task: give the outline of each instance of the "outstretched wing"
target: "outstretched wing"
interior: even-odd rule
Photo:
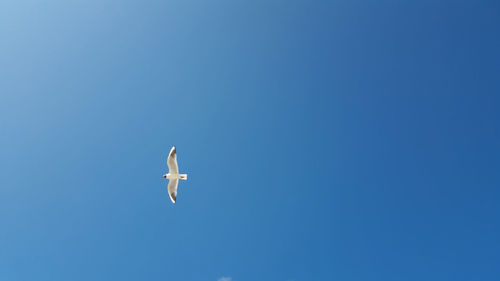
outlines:
[[[176,203],[177,191],[178,183],[178,179],[170,179],[168,185],[168,192],[170,196],[171,201],[174,203]]]
[[[176,156],[176,149],[174,145],[171,150],[168,157],[167,164],[169,169],[169,173],[172,174],[178,174],[178,168]]]

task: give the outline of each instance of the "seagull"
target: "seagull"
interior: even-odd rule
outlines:
[[[187,174],[179,174],[176,155],[176,150],[175,146],[173,146],[170,151],[167,161],[167,164],[169,169],[169,173],[164,175],[163,174],[163,178],[169,179],[168,188],[168,192],[170,196],[171,201],[175,204],[176,203],[177,191],[178,181],[179,179],[186,180],[187,180]]]

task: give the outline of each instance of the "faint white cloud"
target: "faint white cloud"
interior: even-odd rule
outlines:
[[[232,281],[232,278],[230,277],[222,277],[217,280],[219,281]]]

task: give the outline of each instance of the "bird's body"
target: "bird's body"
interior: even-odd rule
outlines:
[[[172,174],[168,173],[167,175],[166,173],[166,178],[170,180],[174,180],[179,179],[187,180],[187,174]]]
[[[171,150],[168,157],[167,162],[167,164],[169,168],[169,173],[164,175],[163,177],[169,180],[168,187],[168,192],[172,202],[175,203],[176,201],[177,195],[177,191],[178,183],[179,179],[186,180],[187,180],[187,174],[179,174],[177,162],[176,151],[175,145]]]

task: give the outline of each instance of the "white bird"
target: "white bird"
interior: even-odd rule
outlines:
[[[169,169],[169,173],[162,176],[165,177],[163,178],[169,179],[168,188],[168,192],[170,196],[171,201],[175,204],[177,196],[178,179],[187,180],[187,174],[179,174],[176,154],[176,150],[175,146],[173,146],[170,152],[167,160],[167,164]]]

